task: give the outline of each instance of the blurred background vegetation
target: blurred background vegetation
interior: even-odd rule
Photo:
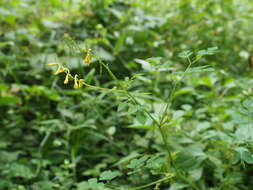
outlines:
[[[246,0],[116,0],[0,0],[0,175],[0,189],[22,190],[27,189],[92,189],[86,181],[91,178],[98,178],[102,172],[109,169],[117,171],[120,176],[111,183],[119,189],[126,189],[151,182],[161,176],[161,167],[167,159],[158,160],[159,167],[134,171],[132,175],[127,175],[130,167],[126,165],[130,160],[145,154],[163,156],[164,150],[160,136],[146,124],[139,125],[139,119],[125,111],[117,112],[117,106],[123,99],[118,95],[95,91],[88,88],[75,90],[70,86],[62,85],[63,77],[53,77],[51,68],[46,67],[46,63],[59,61],[67,65],[72,71],[82,75],[87,83],[110,87],[114,86],[106,73],[100,74],[96,60],[89,66],[83,65],[81,56],[77,55],[69,49],[63,39],[64,34],[69,34],[82,47],[91,47],[94,54],[99,55],[108,65],[118,78],[123,81],[137,73],[148,73],[136,80],[132,89],[151,94],[139,96],[141,103],[150,105],[151,113],[158,114],[161,107],[165,104],[174,79],[173,71],[179,71],[187,66],[187,62],[176,55],[184,50],[196,51],[210,47],[218,46],[219,51],[216,55],[204,57],[197,65],[211,65],[215,71],[206,73],[195,73],[188,75],[175,94],[176,98],[168,115],[170,115],[169,141],[174,153],[179,152],[185,148],[197,154],[178,157],[183,160],[201,160],[181,167],[189,167],[185,173],[204,190],[249,190],[253,189],[252,164],[253,137],[251,100],[253,83],[252,77],[253,57],[253,1]],[[161,184],[160,189],[173,190],[189,188],[176,179],[166,184]],[[168,72],[143,67],[140,61],[149,59],[154,64],[165,64]],[[92,187],[97,190],[106,189],[97,183]],[[200,154],[206,158],[196,159]],[[196,163],[195,169],[190,167]]]

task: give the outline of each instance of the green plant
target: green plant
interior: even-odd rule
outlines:
[[[124,109],[128,109],[128,114],[136,114],[137,119],[144,124],[148,118],[153,121],[151,122],[159,132],[161,136],[166,150],[168,155],[168,163],[166,167],[172,167],[174,170],[169,170],[164,173],[165,177],[149,184],[138,187],[133,189],[140,189],[154,185],[157,185],[164,181],[168,180],[173,177],[180,179],[194,189],[196,190],[200,189],[196,185],[189,180],[187,178],[178,167],[175,163],[172,152],[171,147],[168,143],[168,127],[166,127],[168,110],[174,98],[178,86],[183,79],[185,75],[191,72],[204,72],[208,70],[208,67],[204,66],[196,67],[192,69],[191,66],[200,59],[203,55],[213,55],[217,51],[218,47],[213,47],[206,50],[201,50],[197,52],[194,60],[192,62],[191,57],[193,52],[188,51],[184,51],[179,54],[179,57],[187,59],[188,65],[184,72],[179,72],[177,76],[179,78],[175,81],[169,96],[166,101],[166,105],[161,114],[157,119],[151,114],[147,107],[142,105],[134,95],[139,90],[132,91],[128,90],[131,88],[131,84],[134,83],[134,79],[141,75],[135,74],[131,79],[127,79],[123,81],[119,81],[106,64],[100,58],[95,56],[91,54],[91,49],[88,49],[86,56],[83,59],[85,64],[89,64],[92,57],[96,58],[96,59],[100,65],[101,73],[103,66],[114,81],[117,87],[112,89],[95,86],[86,83],[84,79],[78,79],[78,74],[73,76],[70,72],[68,68],[64,67],[59,63],[49,63],[48,66],[52,66],[56,65],[58,66],[57,70],[55,74],[66,73],[64,84],[68,84],[69,78],[74,80],[74,88],[80,88],[83,86],[92,88],[98,90],[104,90],[108,92],[113,92],[120,93],[118,97],[124,98],[123,102],[118,105],[118,111],[122,111]],[[144,156],[139,160],[138,164],[130,167],[132,170],[138,168],[140,164],[142,165],[149,158]],[[70,41],[72,42],[71,48],[73,49],[82,50],[72,39],[68,37],[67,42]],[[161,69],[160,65],[154,62],[154,69]],[[109,181],[117,176],[117,175],[109,178]],[[155,62],[156,58],[148,59]],[[103,180],[108,179],[105,177],[99,178]],[[104,173],[100,174],[103,176]]]

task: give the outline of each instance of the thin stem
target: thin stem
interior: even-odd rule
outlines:
[[[108,88],[104,88],[92,85],[88,84],[83,81],[82,80],[83,85],[84,85],[91,88],[105,91],[112,92],[121,92],[121,93],[125,91],[122,90],[115,89],[111,88],[113,89]]]
[[[189,63],[189,64],[186,69],[182,75],[181,79],[177,81],[176,81],[170,94],[169,97],[166,102],[167,102],[165,109],[162,115],[162,117],[160,121],[160,124],[163,125],[164,120],[169,107],[169,104],[172,103],[172,99],[173,101],[175,91],[179,83],[184,77],[187,72],[190,69],[191,65],[196,61],[192,62],[189,57],[188,55],[187,59]]]
[[[145,188],[150,186],[155,185],[162,182],[167,180],[175,176],[168,176],[170,177],[165,177],[156,181],[152,182],[148,184],[144,185],[129,189],[130,190],[137,190]]]

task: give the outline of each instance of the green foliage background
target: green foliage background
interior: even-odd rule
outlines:
[[[81,47],[91,47],[94,54],[99,55],[108,65],[121,82],[127,84],[132,76],[140,72],[144,75],[134,80],[129,89],[142,104],[146,105],[151,114],[158,118],[173,87],[173,83],[180,77],[180,72],[187,67],[187,61],[177,55],[184,50],[190,50],[196,54],[199,50],[219,46],[218,54],[202,57],[195,66],[212,66],[213,70],[197,71],[191,70],[180,83],[167,114],[165,129],[168,142],[173,153],[173,159],[180,170],[201,190],[253,190],[252,175],[253,165],[252,90],[253,82],[250,61],[253,50],[253,2],[249,0],[130,0],[8,0],[0,0],[0,180],[0,189],[26,190],[75,189],[81,190],[90,189],[128,189],[158,181],[155,185],[151,185],[142,189],[170,190],[191,189],[185,182],[173,176],[168,180],[160,180],[174,172],[168,162],[168,158],[161,137],[147,117],[133,108],[117,107],[126,99],[118,94],[95,91],[89,88],[73,89],[71,85],[62,85],[64,78],[52,76],[52,70],[46,67],[47,62],[59,61],[66,65],[74,72],[84,77],[87,83],[111,88],[116,84],[111,82],[108,74],[99,72],[99,66],[95,60],[87,67],[82,62],[82,57],[67,47],[62,37],[66,33],[73,37]],[[148,65],[142,64],[144,60]]]

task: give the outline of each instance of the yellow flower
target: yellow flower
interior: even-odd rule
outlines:
[[[78,83],[78,87],[81,88],[84,84],[84,79],[79,79]]]
[[[59,65],[59,63],[51,62],[53,63],[48,63],[47,66]]]
[[[69,77],[71,77],[71,75],[69,69],[65,68],[65,72],[67,73],[64,81],[64,84],[67,84],[69,81]]]
[[[91,49],[88,49],[86,56],[83,58],[83,61],[85,64],[89,64],[91,60]]]
[[[69,80],[69,74],[67,72],[64,82],[64,84],[67,84]]]
[[[76,88],[74,89],[79,88],[78,81],[78,75],[75,75],[74,80],[74,86],[72,87]]]
[[[65,71],[67,69],[63,68],[65,67],[59,66],[57,70],[54,74],[56,75]]]

